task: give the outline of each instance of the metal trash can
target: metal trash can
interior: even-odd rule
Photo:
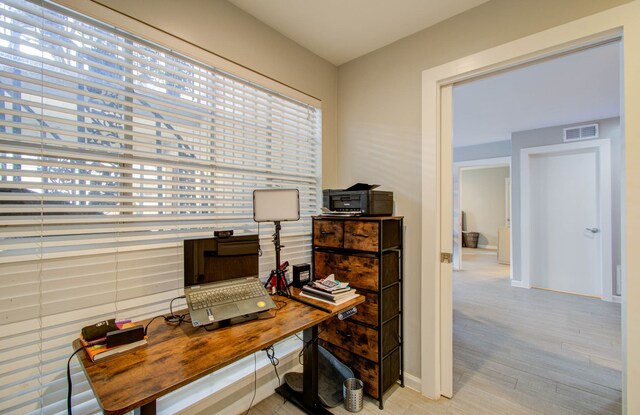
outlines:
[[[343,385],[343,389],[344,405],[347,410],[351,412],[358,412],[362,410],[363,404],[363,383],[361,380],[354,378],[349,378],[344,381]]]

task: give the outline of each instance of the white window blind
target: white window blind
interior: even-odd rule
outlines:
[[[50,3],[0,0],[0,327],[0,413],[64,413],[66,386],[64,369],[72,341],[83,326],[104,318],[143,318],[167,312],[168,301],[182,293],[182,239],[211,236],[214,229],[233,229],[236,234],[260,232],[263,255],[259,264],[263,278],[276,265],[269,223],[258,228],[252,219],[252,191],[257,188],[299,188],[301,221],[282,223],[283,259],[293,263],[310,261],[310,216],[319,210],[321,110],[266,89]],[[93,413],[99,409],[80,369],[74,364],[74,413]]]

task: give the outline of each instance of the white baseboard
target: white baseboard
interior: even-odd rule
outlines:
[[[515,280],[511,280],[511,285],[512,287],[523,288],[531,288],[529,287],[524,285],[522,281]]]
[[[483,249],[492,250],[496,250],[497,252],[497,246],[493,245],[478,245],[478,248]]]
[[[407,373],[404,374],[404,379],[405,387],[409,388],[421,394],[422,394],[421,389],[421,379],[417,377]],[[437,399],[440,399],[444,397],[444,395],[442,395]],[[432,398],[427,398],[430,399]]]
[[[622,303],[622,298],[621,296],[613,295],[612,298],[612,302],[617,303]]]
[[[408,387],[420,393],[421,393],[421,379],[405,372],[403,376],[404,376],[404,381],[405,387]]]

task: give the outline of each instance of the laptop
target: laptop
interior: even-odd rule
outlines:
[[[257,277],[246,277],[200,285],[185,287],[185,294],[193,326],[196,327],[244,316],[248,317],[275,307],[274,303],[265,288]]]
[[[258,277],[258,268],[259,244],[257,235],[241,235],[222,238],[189,239],[184,241],[184,291],[193,326],[197,327],[240,317],[245,317],[239,320],[255,318],[257,313],[275,308],[275,304]]]

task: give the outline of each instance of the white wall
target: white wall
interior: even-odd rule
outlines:
[[[509,177],[509,167],[492,167],[488,168],[473,168],[461,170],[460,183],[461,188],[460,199],[461,212],[464,212],[466,231],[479,233],[478,247],[496,249],[498,242],[498,227],[505,226],[506,211],[505,204],[505,179]]]
[[[338,173],[340,185],[348,185],[358,181],[382,184],[385,189],[394,191],[396,214],[405,216],[405,316],[413,316],[404,320],[405,368],[408,373],[419,378],[421,369],[420,320],[420,308],[422,247],[421,116],[422,71],[469,55],[628,2],[624,0],[538,0],[492,0],[446,21],[389,45],[339,67],[338,78]]]

